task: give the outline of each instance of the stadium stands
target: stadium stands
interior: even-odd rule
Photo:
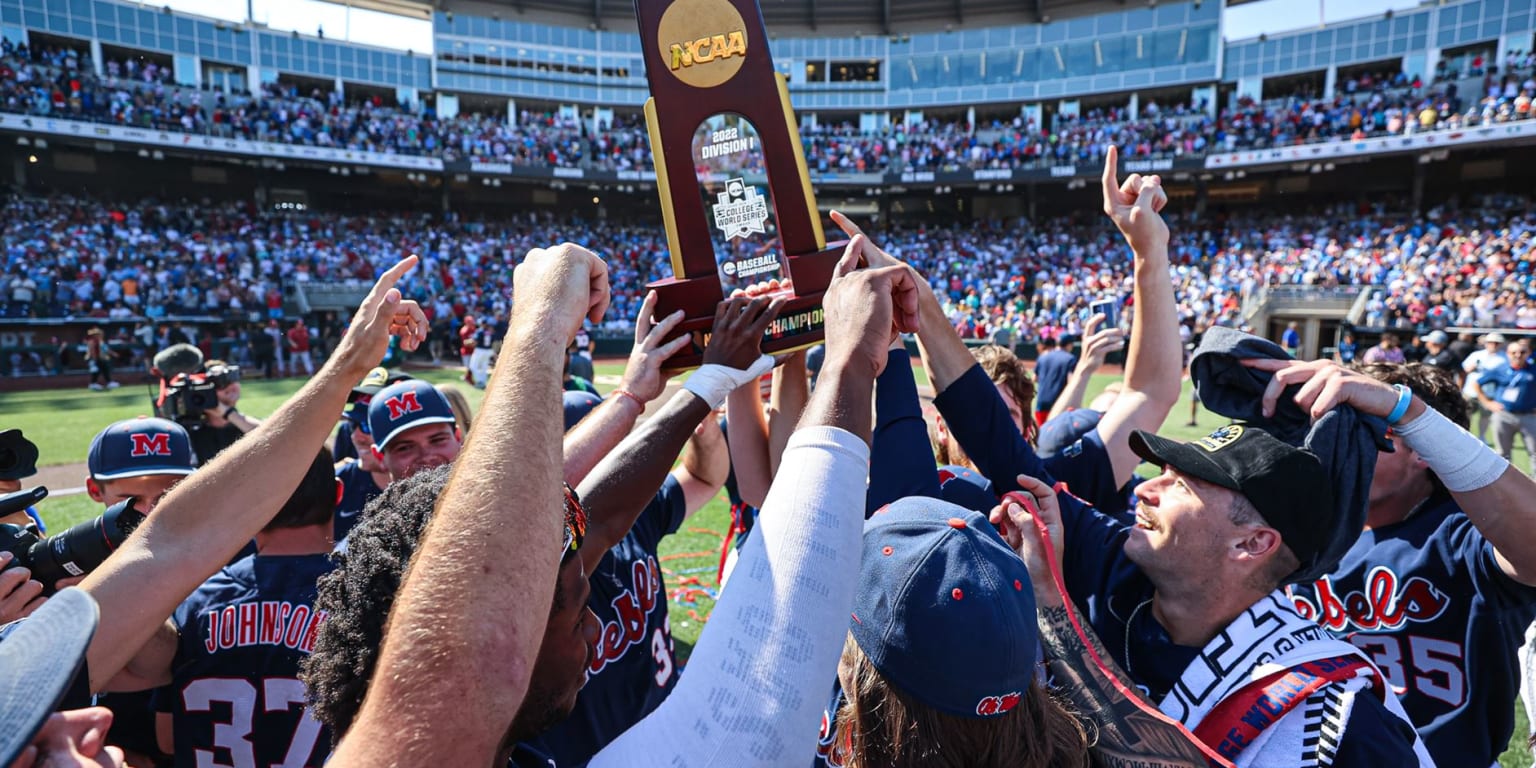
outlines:
[[[367,283],[382,265],[410,252],[422,255],[425,269],[405,287],[433,313],[442,333],[451,333],[465,314],[504,316],[514,260],[541,243],[571,240],[605,255],[614,271],[613,328],[622,333],[638,308],[645,283],[671,274],[665,237],[655,226],[542,215],[513,222],[421,217],[257,212],[249,204],[200,206],[149,201],[121,204],[71,197],[12,196],[0,212],[7,270],[0,283],[4,317],[87,317],[123,321],[114,329],[123,344],[132,344],[134,322],[189,316],[222,318],[230,330],[264,323],[270,313],[282,314],[284,285],[310,282]],[[1536,209],[1526,199],[1493,197],[1461,210],[1434,210],[1419,218],[1384,207],[1366,212],[1347,206],[1270,217],[1240,216],[1202,222],[1171,216],[1173,261],[1182,321],[1193,334],[1213,325],[1242,326],[1244,301],[1264,285],[1375,286],[1365,324],[1427,331],[1456,325],[1536,329]],[[1004,329],[1018,341],[1080,334],[1090,301],[1130,296],[1130,255],[1107,226],[1056,219],[940,227],[902,226],[876,234],[898,256],[920,267],[946,302],[951,321],[969,338],[984,339]]]
[[[1124,107],[1057,116],[1048,128],[1020,118],[973,125],[932,120],[868,133],[844,122],[805,130],[803,137],[808,164],[814,171],[852,171],[1029,168],[1066,161],[1101,162],[1106,147],[1114,143],[1127,159],[1193,157],[1207,153],[1403,134],[1528,119],[1536,84],[1531,55],[1520,55],[1500,74],[1481,74],[1468,81],[1447,69],[1445,79],[1425,84],[1417,74],[1368,74],[1347,80],[1331,100],[1308,94],[1256,102],[1246,99],[1212,117],[1204,105],[1144,106],[1133,116]],[[60,117],[186,133],[397,154],[484,159],[516,165],[641,170],[652,167],[645,129],[637,117],[619,115],[595,133],[573,118],[524,110],[514,125],[502,115],[462,114],[444,121],[422,105],[385,106],[378,97],[346,101],[336,91],[304,93],[296,84],[263,84],[258,94],[233,94],[170,84],[168,69],[131,60],[105,62],[103,77],[96,77],[86,51],[58,46],[19,47],[6,40],[0,50],[0,110],[25,114]],[[1462,83],[1480,85],[1478,93],[1464,93]]]

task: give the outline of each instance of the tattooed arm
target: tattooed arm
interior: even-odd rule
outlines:
[[[1200,768],[1211,764],[1193,734],[1140,698],[1089,626],[1073,619],[1045,553],[1046,546],[1059,553],[1062,539],[1061,515],[1054,488],[1023,474],[1017,480],[1026,493],[1010,493],[990,515],[994,525],[1025,562],[1031,574],[1037,606],[1037,622],[1053,693],[1078,714],[1090,736],[1090,750],[1094,765],[1109,768]]]
[[[1041,589],[1037,591],[1038,625],[1053,693],[1080,716],[1090,736],[1090,751],[1094,765],[1106,768],[1204,768],[1208,763],[1190,733],[1146,703],[1138,701],[1136,692],[1116,684],[1116,678],[1126,679],[1088,626],[1082,626],[1088,644],[1076,633],[1066,607],[1058,594],[1052,606],[1039,603]]]

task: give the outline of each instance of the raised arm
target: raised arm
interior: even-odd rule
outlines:
[[[1108,354],[1124,348],[1124,333],[1118,328],[1099,329],[1105,319],[1104,314],[1094,314],[1087,322],[1084,329],[1083,353],[1048,415],[1048,420],[1075,409],[1082,408],[1088,386],[1094,373],[1102,366]]]
[[[949,321],[931,288],[924,280],[918,279],[917,293],[920,330],[917,335],[922,358],[932,386],[937,394],[941,394],[977,363]],[[902,263],[872,243],[857,225],[840,213],[834,211],[830,216],[851,239],[864,238],[859,244],[862,259],[873,268]]]
[[[577,491],[589,514],[588,536],[580,554],[590,574],[607,551],[623,539],[662,483],[682,448],[700,423],[739,381],[752,381],[773,362],[760,352],[761,337],[779,309],[767,299],[738,297],[720,303],[717,309],[712,337],[705,351],[704,363],[654,417],[646,421],[603,460]]]
[[[813,750],[825,692],[836,674],[858,576],[864,485],[870,435],[871,385],[885,363],[885,351],[896,328],[909,328],[917,315],[909,294],[916,274],[903,267],[847,273],[853,261],[845,259],[826,295],[827,364],[801,425],[791,440],[755,533],[744,546],[731,586],[723,593],[677,688],[658,709],[603,750],[588,764],[594,768],[675,765],[750,767],[791,764]]]
[[[428,325],[416,302],[402,300],[394,284],[417,263],[410,256],[385,273],[363,302],[339,348],[316,375],[264,423],[173,489],[125,544],[79,585],[93,596],[101,608],[101,623],[86,653],[91,689],[98,692],[148,646],[161,646],[150,639],[163,636],[166,619],[187,596],[226,563],[270,521],[288,497],[288,490],[295,488],[326,439],[353,386],[385,354],[390,334],[402,335],[404,348],[413,349],[425,338]]]
[[[635,320],[635,341],[619,388],[564,437],[564,482],[574,487],[579,486],[596,465],[629,434],[647,405],[663,393],[666,380],[661,374],[660,364],[691,341],[687,334],[664,344],[663,339],[684,318],[681,309],[658,323],[652,321],[657,296],[651,291],[646,297]]]
[[[771,472],[776,474],[785,448],[803,413],[809,398],[809,382],[805,350],[789,355],[781,365],[774,369],[771,394],[768,410],[769,440],[769,461]]]
[[[889,350],[885,368],[877,380],[875,394],[875,419],[865,511],[866,517],[884,506],[904,497],[918,495],[938,498],[940,487],[909,355],[899,338]]]
[[[1518,470],[1479,439],[1434,410],[1415,394],[1392,430],[1434,472],[1477,529],[1493,547],[1498,566],[1510,579],[1528,586],[1536,586],[1536,482]],[[1264,414],[1272,414],[1285,386],[1304,384],[1294,397],[1315,419],[1340,404],[1348,404],[1362,412],[1387,418],[1397,406],[1399,393],[1389,384],[1328,361],[1251,360],[1245,365],[1276,373],[1263,398]]]
[[[1130,434],[1138,428],[1156,433],[1180,397],[1182,366],[1182,352],[1168,256],[1169,231],[1159,214],[1167,199],[1158,176],[1130,175],[1123,184],[1116,186],[1117,148],[1109,147],[1102,180],[1105,210],[1124,236],[1134,253],[1134,287],[1133,320],[1126,364],[1124,388],[1099,423],[1098,430],[1108,452],[1117,488],[1127,483],[1140,460],[1130,448]]]
[[[945,420],[945,424],[980,471],[1000,494],[1017,488],[1016,475],[1023,474],[1053,481],[1049,472],[1015,425],[1001,396],[946,318],[931,287],[919,278],[915,292],[920,330],[917,335],[920,349],[936,394],[934,404]],[[850,248],[858,247],[867,263],[874,265],[902,264],[869,241],[859,228],[838,213],[832,217],[851,238]]]
[[[771,466],[768,422],[763,409],[758,384],[753,382],[735,389],[728,397],[726,414],[728,430],[726,437],[730,458],[737,482],[738,492],[745,504],[761,509],[774,476]]]
[[[550,610],[560,556],[562,493],[560,390],[564,351],[585,317],[599,322],[609,300],[607,267],[594,255],[576,245],[532,250],[515,271],[510,337],[517,341],[504,346],[476,427],[458,460],[397,596],[370,691],[354,724],[331,759],[334,766],[425,765],[491,766],[525,693]]]
[[[673,470],[671,474],[683,491],[686,515],[691,517],[716,497],[728,478],[731,465],[725,438],[712,411],[695,429],[684,448],[679,467]]]

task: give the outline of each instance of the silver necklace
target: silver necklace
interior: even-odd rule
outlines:
[[[1131,626],[1137,614],[1153,600],[1148,598],[1137,605],[1130,614],[1125,623],[1124,649],[1125,666],[1125,670],[1128,677],[1132,675],[1131,652]]]

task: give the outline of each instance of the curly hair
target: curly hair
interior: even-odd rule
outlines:
[[[1036,393],[1034,377],[1021,360],[1007,348],[992,343],[971,350],[973,355],[991,381],[1008,391],[1019,406],[1024,439],[1033,446],[1038,440],[1038,428],[1031,411]],[[926,418],[930,439],[938,464],[974,465],[958,444],[952,446],[943,438],[938,429],[937,418]]]
[[[1372,363],[1356,365],[1356,370],[1375,379],[1390,384],[1404,384],[1429,407],[1439,412],[1451,421],[1464,429],[1468,429],[1470,424],[1467,404],[1455,379],[1450,373],[1440,368],[1422,363]]]
[[[351,531],[337,568],[320,579],[315,609],[329,614],[319,628],[313,652],[301,664],[300,677],[307,689],[311,714],[329,727],[337,744],[360,710],[381,649],[389,615],[408,566],[451,471],[451,465],[424,470],[390,485],[366,506],[359,524]]]
[[[1037,441],[1037,428],[1031,413],[1036,394],[1036,384],[1033,376],[1023,362],[1010,349],[994,344],[989,344],[973,349],[973,355],[993,383],[1001,386],[1011,394],[1021,411],[1025,440],[1032,445]]]

